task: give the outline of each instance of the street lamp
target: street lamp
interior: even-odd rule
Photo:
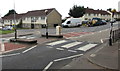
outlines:
[[[47,16],[48,10],[45,10],[46,18],[46,39],[48,39],[48,27]]]

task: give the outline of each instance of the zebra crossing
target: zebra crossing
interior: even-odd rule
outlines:
[[[30,35],[32,36],[22,36],[16,38],[28,39],[33,39],[37,37]],[[1,38],[0,41],[3,42],[9,42],[10,38],[11,39],[16,37],[10,37],[6,38]]]
[[[96,47],[98,44],[97,43],[83,42],[71,40],[57,40],[59,41],[55,41],[47,43],[45,44],[50,48],[55,48],[59,50],[65,50],[66,49],[71,52],[77,52],[81,51],[85,52],[91,49]]]

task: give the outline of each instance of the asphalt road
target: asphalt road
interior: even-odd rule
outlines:
[[[94,49],[92,48],[96,47],[100,45],[96,43],[82,42],[78,41],[66,40],[65,40],[67,42],[61,43],[63,44],[58,44],[56,43],[57,41],[46,43],[42,45],[38,45],[34,47],[36,48],[31,47],[30,49],[32,50],[26,49],[21,51],[21,50],[15,53],[13,53],[15,52],[11,53],[11,56],[7,55],[9,56],[6,55],[6,56],[2,58],[2,68],[5,69],[46,69],[44,68],[50,69],[48,68],[55,69],[62,68],[63,66],[67,64],[74,58],[82,56],[82,55],[91,49]],[[80,49],[78,48],[84,47],[84,46],[88,48],[84,49]],[[49,68],[49,63],[51,62],[53,63]],[[90,49],[88,46],[89,44],[91,47]],[[57,63],[60,65],[56,66],[56,64]],[[63,41],[63,40],[59,40],[59,41]],[[65,62],[62,61],[67,60]],[[63,62],[59,63],[61,61]],[[52,45],[47,45],[50,44]],[[78,49],[80,50],[75,50]]]
[[[48,48],[48,47],[44,45],[42,46],[43,45],[39,45],[30,51],[24,53],[22,52],[18,55],[12,56],[8,56],[7,58],[7,56],[2,58],[2,65],[3,69],[44,69],[47,65],[48,63],[49,65],[49,62],[53,61],[53,60],[67,57],[72,56],[77,54],[81,54],[83,52],[77,52],[77,53],[66,51],[68,50],[60,51],[62,50],[58,50],[54,48],[52,49],[53,48]]]
[[[92,38],[91,37],[92,36],[91,34],[89,38],[87,35],[88,38],[83,37],[84,39],[79,41],[75,41],[67,40],[68,42],[58,45],[50,45],[46,45],[47,43],[41,45],[37,45],[36,47],[31,50],[25,49],[21,51],[21,50],[15,53],[13,52],[15,55],[7,56],[3,57],[2,60],[2,68],[5,69],[43,69],[47,68],[56,69],[61,68],[65,65],[69,63],[74,57],[78,57],[83,56],[81,55],[85,53],[90,50],[85,51],[83,51],[87,49],[85,49],[82,51],[74,50],[76,49],[89,44],[93,45],[92,44],[100,45],[98,44],[100,43],[94,43],[94,41],[92,43],[90,42],[86,42],[89,40],[85,40],[90,38],[91,38],[91,41],[95,39],[92,39],[95,36],[100,34],[97,33],[92,35],[94,35]],[[63,33],[72,32],[96,32],[101,30],[108,29],[110,27],[108,23],[107,25],[98,26],[94,27],[83,27],[79,28],[81,27],[73,28],[63,28]],[[74,44],[69,45],[75,47],[73,48],[67,49],[65,48],[64,50],[59,48],[63,47],[61,46],[65,47],[64,45],[69,44],[67,43],[71,43],[72,42],[82,42],[82,44],[79,44],[75,46],[73,46]],[[39,29],[34,30],[34,29],[31,30],[25,30],[23,31],[25,32],[21,32],[24,30],[18,30],[20,32],[24,33],[29,31],[30,33],[31,31],[35,33],[37,31],[39,31]],[[40,35],[42,33],[45,33],[45,29],[41,29],[40,31]],[[56,32],[52,31],[56,29],[51,29],[50,28],[49,33],[54,33]],[[62,59],[66,61],[63,61],[59,63]],[[116,26],[117,26],[117,24],[113,25]],[[66,46],[68,48],[69,47],[68,45]],[[91,48],[89,49],[93,49],[95,48]],[[55,65],[58,64],[58,66]],[[86,47],[88,48],[87,45]],[[105,35],[105,32],[104,33]],[[29,51],[26,51],[27,50]]]

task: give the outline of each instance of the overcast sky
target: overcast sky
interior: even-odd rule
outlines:
[[[3,16],[7,13],[8,13],[9,10],[14,9],[14,1],[15,1],[15,9],[17,13],[24,13],[28,11],[35,10],[45,9],[50,8],[56,8],[60,14],[64,17],[68,16],[69,9],[73,7],[73,5],[78,5],[91,8],[96,9],[101,9],[105,10],[109,8],[113,8],[118,10],[118,3],[120,0],[5,0],[0,0],[0,15]]]

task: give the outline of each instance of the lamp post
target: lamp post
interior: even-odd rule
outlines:
[[[48,10],[45,10],[46,18],[46,39],[48,39],[48,27],[47,16]]]

